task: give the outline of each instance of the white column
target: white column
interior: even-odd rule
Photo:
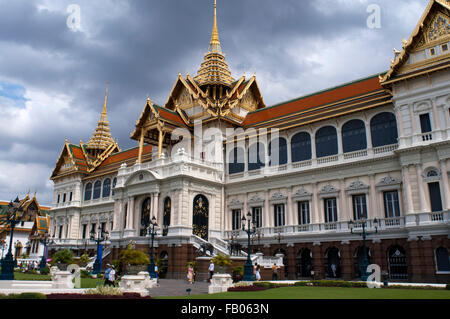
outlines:
[[[408,166],[404,166],[403,168],[402,166],[403,187],[403,193],[405,194],[406,198],[406,202],[407,210],[406,214],[413,214],[414,210],[412,194],[408,169]]]
[[[347,200],[345,190],[345,179],[340,179],[340,192],[338,217],[338,221],[344,221],[349,219],[349,211],[347,211]]]
[[[383,216],[377,206],[377,199],[376,201],[377,194],[375,184],[375,178],[374,174],[370,174],[369,177],[369,182],[370,186],[368,195],[370,204],[368,212],[368,217],[369,219],[378,218],[383,218]]]
[[[402,111],[400,107],[396,107],[395,109],[394,107],[395,112],[395,116],[397,119],[397,124],[399,133],[398,136],[399,143],[399,147],[403,147],[404,143],[405,133],[405,129],[404,131],[403,124]]]
[[[417,127],[415,115],[413,110],[413,106],[412,103],[409,107],[411,119],[412,129],[412,142],[413,144],[417,142],[417,138],[414,137],[415,134],[419,134],[419,130],[418,132]]]
[[[312,221],[312,223],[317,224],[321,223],[321,220],[319,206],[319,200],[317,192],[317,185],[318,184],[314,183],[312,185],[312,206],[313,210],[311,215]]]
[[[271,225],[270,211],[269,194],[268,190],[267,192],[266,190],[265,195],[264,213],[264,226],[267,227],[273,227],[272,223]]]
[[[421,164],[416,164],[417,181],[418,187],[419,196],[420,204],[420,212],[423,212],[430,211],[427,206],[427,202],[425,196],[423,181],[422,174],[422,169]]]
[[[337,137],[338,151],[338,155],[342,155],[343,153],[343,146],[342,141],[341,128],[338,126],[336,129],[337,133]]]
[[[443,206],[444,206],[446,210],[450,209],[450,191],[448,175],[447,170],[446,159],[442,159],[441,161],[440,159],[440,166],[442,183],[443,197],[442,195],[443,201]]]
[[[128,218],[127,229],[133,229],[135,228],[134,223],[134,219],[135,211],[134,207],[135,203],[135,198],[133,197],[131,197],[129,201],[128,210]]]
[[[440,124],[438,111],[436,102],[436,98],[433,98],[432,101],[432,107],[434,122],[434,127],[433,131],[440,130]]]
[[[316,155],[316,150],[315,135],[314,136],[313,131],[311,128],[310,133],[311,141],[311,145],[312,159],[316,159],[317,158]]]
[[[368,150],[372,149],[373,145],[372,144],[372,140],[371,131],[370,122],[365,121],[366,138],[367,144],[367,148]]]
[[[243,210],[243,214],[245,214],[245,216],[248,212],[252,213],[250,208],[248,206],[248,198],[247,193],[244,193],[244,199]]]

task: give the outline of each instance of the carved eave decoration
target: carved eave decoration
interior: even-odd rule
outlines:
[[[435,28],[434,21],[441,15],[450,18],[450,1],[440,0],[430,0],[430,1],[416,27],[408,40],[402,40],[403,46],[401,51],[394,49],[395,58],[391,60],[390,70],[383,76],[379,76],[381,85],[387,85],[397,81],[402,80],[402,78],[396,79],[395,76],[402,73],[402,67],[404,67],[409,58],[411,53],[428,46],[431,43],[438,42],[444,38],[450,38],[450,30],[447,26],[447,31],[437,37],[431,38],[429,32],[431,28]],[[434,59],[429,59],[431,63],[437,61]],[[446,56],[444,53],[440,56]]]
[[[78,171],[78,168],[69,149],[68,141],[66,138],[64,145],[56,163],[56,165],[52,173],[51,178],[52,179],[56,178],[59,174],[60,173],[65,175],[66,174],[76,172]],[[62,167],[65,162],[65,159],[69,159],[71,164],[72,164],[72,167],[66,171],[62,172],[60,172],[61,167]]]

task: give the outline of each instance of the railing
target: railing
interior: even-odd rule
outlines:
[[[426,133],[422,134],[422,140],[425,141],[430,141],[434,138],[433,137],[432,133]]]
[[[373,152],[374,154],[378,154],[390,152],[395,151],[397,148],[398,150],[398,144],[392,144],[390,145],[382,146],[373,148]]]
[[[312,160],[308,160],[300,162],[292,163],[292,168],[299,168],[308,167],[312,165]]]
[[[338,161],[339,160],[339,156],[337,155],[332,155],[334,156],[330,156],[322,158],[318,158],[317,161],[318,164],[324,164]]]
[[[442,212],[432,212],[431,215],[431,221],[436,221],[441,222],[439,221],[444,221],[444,213]]]
[[[386,227],[384,228],[396,227],[404,225],[404,218],[402,217],[392,217],[390,218],[381,219],[380,222],[380,226],[381,228]]]
[[[366,157],[368,155],[368,151],[366,150],[359,150],[361,151],[357,151],[349,153],[345,153],[344,155],[344,159],[350,159],[362,157]]]

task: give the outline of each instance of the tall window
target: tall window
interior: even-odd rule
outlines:
[[[448,249],[444,247],[440,247],[435,250],[436,257],[436,266],[438,272],[450,272],[450,263]]]
[[[248,150],[248,169],[249,171],[253,170],[257,170],[265,166],[265,153],[264,144],[262,143],[255,143],[251,145],[250,146]]]
[[[97,232],[96,225],[94,222],[92,225],[91,223],[91,231],[90,233],[95,235],[93,236],[95,236]]]
[[[111,190],[111,179],[108,178],[104,180],[103,184],[103,188],[102,197],[105,198],[110,196]]]
[[[343,149],[344,153],[352,152],[365,149],[367,148],[367,141],[366,136],[365,125],[363,121],[359,120],[351,120],[344,124],[342,128],[342,133]]]
[[[273,226],[277,227],[284,226],[285,224],[285,205],[283,204],[278,204],[274,205],[274,219],[275,225]]]
[[[101,190],[101,181],[96,181],[94,185],[93,195],[93,199],[97,199],[100,198]]]
[[[439,212],[443,210],[442,203],[440,188],[440,186],[439,182],[434,182],[432,183],[428,183],[429,192],[431,207],[432,212]]]
[[[292,162],[299,162],[309,160],[312,158],[311,143],[311,135],[305,132],[301,132],[293,136],[291,140],[291,144]]]
[[[400,210],[398,192],[396,191],[391,191],[387,192],[384,192],[385,218],[399,217],[400,215]]]
[[[328,198],[324,200],[325,221],[326,223],[337,222],[338,218],[337,217],[337,202],[336,198]]]
[[[310,224],[310,208],[309,201],[299,201],[298,204],[298,217],[299,225],[303,225]]]
[[[150,222],[151,216],[150,218],[151,210],[151,198],[147,198],[143,201],[141,211],[140,230],[140,236],[146,236],[147,232],[147,228],[150,224]]]
[[[92,193],[92,183],[88,183],[86,186],[85,190],[85,194],[84,199],[86,201],[91,199]]]
[[[163,220],[163,234],[165,237],[168,233],[168,227],[170,226],[171,216],[171,201],[170,197],[166,197],[164,201]]]
[[[423,133],[427,133],[432,131],[430,118],[429,113],[425,113],[427,114],[421,114],[420,116],[421,132]]]
[[[124,213],[123,217],[124,215],[123,226],[125,230],[127,226],[128,207],[128,205],[127,202],[124,206]]]
[[[82,229],[82,239],[86,239],[87,224],[83,224]]]
[[[285,138],[277,138],[269,143],[269,166],[274,166],[283,165],[287,164],[287,143]]]
[[[329,156],[334,155],[338,153],[337,134],[336,129],[331,126],[323,127],[316,132],[316,154],[317,158]]]
[[[58,236],[60,240],[62,238],[63,230],[63,225],[60,225],[59,228],[59,236]]]
[[[245,169],[244,150],[241,148],[236,147],[233,150],[229,155],[229,174],[233,174],[243,172]]]
[[[70,192],[69,197],[69,198],[70,203],[72,200],[73,194],[74,193]]]
[[[384,112],[373,117],[370,124],[371,128],[372,142],[373,147],[378,147],[387,145],[396,144],[398,136],[396,119],[394,113]]]
[[[116,186],[117,182],[117,178],[115,178],[113,179],[112,190],[112,194],[114,197],[114,190]]]
[[[60,201],[60,194],[58,194],[57,197],[57,203],[61,202]]]
[[[241,210],[239,209],[234,209],[236,210],[232,210],[232,230],[239,230],[241,226]]]
[[[253,207],[252,210],[252,217],[253,225],[257,228],[261,228],[262,226],[262,207]]]
[[[64,193],[63,196],[63,203],[67,202],[66,201],[66,193]]]
[[[364,194],[360,195],[355,195],[352,197],[353,201],[353,216],[354,220],[367,219],[367,214],[366,195]]]

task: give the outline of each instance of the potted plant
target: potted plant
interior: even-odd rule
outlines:
[[[232,262],[229,255],[225,255],[219,254],[210,260],[214,263],[215,267],[216,265],[217,273],[226,273],[226,267],[232,265]]]
[[[242,266],[237,266],[232,269],[233,279],[234,282],[238,282],[242,280],[244,273],[244,267]]]
[[[122,251],[120,255],[120,260],[125,267],[126,274],[131,275],[135,275],[141,271],[147,271],[147,265],[150,263],[148,255],[143,252],[139,250],[133,249],[130,244],[126,250]]]
[[[89,261],[90,259],[89,255],[85,254],[83,254],[79,259],[79,263],[81,267],[85,267]]]
[[[57,266],[59,270],[67,270],[67,266],[74,263],[74,255],[72,251],[68,249],[63,249],[58,251],[52,256],[50,264],[53,266]]]

